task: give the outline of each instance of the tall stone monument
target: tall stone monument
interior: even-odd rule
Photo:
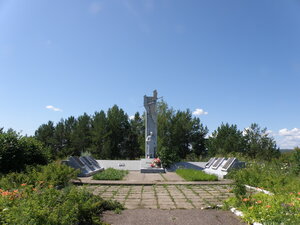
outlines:
[[[155,89],[153,92],[153,96],[144,96],[144,106],[146,110],[145,125],[145,157],[148,158],[154,158],[156,157],[157,143],[157,112],[156,108],[157,100],[157,92]]]

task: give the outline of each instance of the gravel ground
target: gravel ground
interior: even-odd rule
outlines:
[[[125,210],[120,213],[122,214],[116,214],[112,211],[108,211],[103,214],[102,220],[107,223],[114,225],[173,225],[237,225],[243,225],[247,223],[240,222],[242,221],[230,212],[226,211],[216,210],[202,210],[198,209],[182,210],[178,209],[172,210],[146,209],[135,209],[133,210]]]

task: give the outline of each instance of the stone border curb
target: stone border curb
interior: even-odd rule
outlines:
[[[271,192],[260,188],[249,186],[250,185],[245,185],[245,187],[251,190],[255,190],[259,192],[262,192],[268,195],[275,195]]]
[[[70,181],[74,184],[83,185],[83,184],[98,185],[226,185],[233,184],[233,181],[231,180],[215,181],[197,181],[193,182],[185,181],[176,182],[166,181],[158,181],[142,182],[138,182],[130,181],[132,182],[124,181],[119,181],[99,180],[94,180],[86,181],[79,178],[80,179]]]

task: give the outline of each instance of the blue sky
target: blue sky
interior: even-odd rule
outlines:
[[[143,112],[143,94],[151,95],[153,90],[157,88],[159,94],[172,108],[184,110],[188,108],[196,113],[212,133],[222,122],[237,124],[240,129],[244,129],[254,122],[269,129],[281,148],[291,148],[300,144],[300,107],[299,103],[300,63],[300,1],[258,0],[249,1],[235,0],[217,0],[211,1],[191,0],[187,1],[171,0],[43,0],[0,0],[0,127],[12,128],[25,134],[32,135],[39,125],[50,120],[57,122],[62,118],[81,115],[85,112],[91,114],[102,109],[106,110],[115,104],[121,107],[131,116],[137,111]]]

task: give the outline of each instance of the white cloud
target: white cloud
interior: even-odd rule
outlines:
[[[205,115],[207,115],[209,113],[203,110],[204,109],[197,108],[192,114],[196,116]]]
[[[244,129],[242,133],[243,137],[244,136],[248,133],[247,132],[250,128],[251,127],[248,127],[244,128]]]
[[[90,4],[89,8],[89,12],[92,14],[98,14],[102,9],[102,5],[98,2],[94,2]]]
[[[57,108],[51,105],[46,106],[47,109],[55,111],[63,111],[59,108]]]
[[[289,130],[286,128],[279,130],[279,135],[284,136],[299,136],[300,138],[300,129],[298,128],[294,128],[290,130]]]
[[[279,130],[278,134],[276,135],[278,138],[278,143],[281,149],[282,148],[293,148],[297,146],[300,146],[300,129],[298,128],[294,128],[290,130],[286,128],[282,128],[284,129]]]
[[[130,118],[128,119],[133,120],[135,116],[133,115],[128,117]]]

